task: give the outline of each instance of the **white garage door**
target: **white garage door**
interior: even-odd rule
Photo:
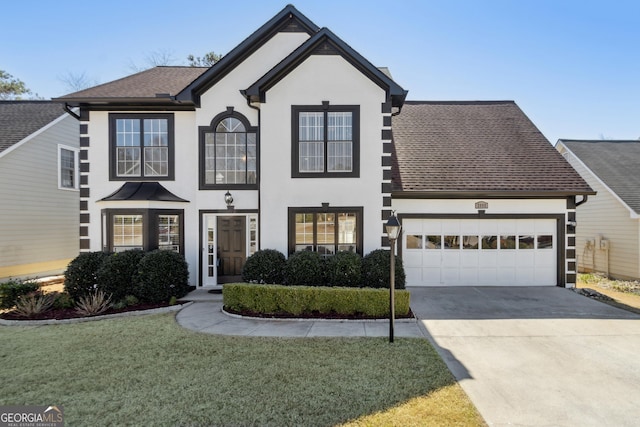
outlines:
[[[407,286],[468,286],[472,285],[491,286],[555,286],[557,282],[557,256],[558,246],[555,219],[404,219],[403,223],[402,254],[407,280]]]

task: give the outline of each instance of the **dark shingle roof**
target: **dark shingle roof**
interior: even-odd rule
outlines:
[[[640,215],[640,140],[624,140],[620,141],[600,140],[560,140],[560,142],[572,152],[599,178],[632,209]]]
[[[65,112],[62,105],[49,101],[0,101],[0,152],[2,152],[48,124],[63,115]]]
[[[407,101],[399,115],[394,117],[392,122],[394,146],[393,190],[397,192],[431,195],[440,194],[535,195],[546,195],[593,194],[593,190],[562,157],[513,101],[461,102],[433,102]]]
[[[58,100],[71,101],[75,99],[88,99],[103,98],[107,99],[118,98],[156,98],[156,94],[165,94],[176,95],[209,68],[207,67],[163,66],[158,66],[120,79],[60,97]]]

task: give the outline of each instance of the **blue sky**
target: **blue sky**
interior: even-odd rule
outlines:
[[[388,66],[397,82],[409,91],[408,100],[514,100],[553,144],[558,138],[581,139],[640,139],[640,1],[604,0],[396,0],[392,1],[365,0],[300,0],[292,4],[319,26],[328,28],[377,66]],[[2,3],[4,17],[0,32],[0,68],[25,82],[27,86],[44,98],[56,97],[69,92],[60,78],[70,73],[84,74],[93,81],[104,83],[133,73],[132,65],[145,67],[145,58],[154,52],[169,53],[177,65],[185,63],[188,54],[201,55],[210,51],[225,54],[284,7],[287,2],[270,0],[242,1],[149,0],[55,1],[16,0]]]

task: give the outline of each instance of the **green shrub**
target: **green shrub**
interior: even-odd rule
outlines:
[[[93,252],[82,253],[72,260],[64,273],[65,279],[64,284],[64,288],[71,298],[77,301],[82,297],[94,291],[97,287],[98,282],[97,277],[97,273],[105,259],[109,257],[108,253],[99,251]]]
[[[189,273],[187,263],[182,255],[173,251],[161,250],[155,250],[146,254],[139,262],[135,281],[134,294],[142,301],[155,303],[162,302],[167,302],[173,295],[177,298],[181,298],[189,291],[188,280]]]
[[[283,274],[286,262],[285,254],[273,249],[265,249],[256,252],[247,259],[242,270],[242,277],[244,281],[252,283],[269,284],[283,284]]]
[[[291,286],[320,286],[324,285],[324,263],[321,257],[317,252],[309,251],[299,251],[290,255],[285,265],[285,284]]]
[[[122,300],[125,302],[126,306],[130,306],[137,305],[139,302],[138,298],[133,295],[126,295],[124,299]]]
[[[64,292],[51,292],[54,296],[53,308],[58,309],[68,309],[74,307],[74,302],[68,293]]]
[[[114,253],[104,260],[101,265],[96,274],[98,288],[107,294],[110,294],[113,301],[119,301],[127,295],[131,294],[133,290],[133,281],[138,269],[138,264],[145,254],[142,250],[129,250],[121,252]]]
[[[341,251],[330,257],[326,260],[325,267],[325,276],[328,287],[329,286],[357,287],[361,286],[362,262],[362,257],[357,253],[346,251]]]
[[[365,287],[380,288],[389,288],[390,272],[390,250],[378,249],[369,253],[363,258],[362,267],[362,285]],[[401,257],[395,256],[395,289],[404,289],[406,278]]]
[[[20,297],[36,291],[39,289],[39,285],[35,282],[31,281],[24,281],[13,279],[6,282],[0,283],[0,309],[8,309],[14,307]]]
[[[359,315],[370,317],[387,317],[389,313],[389,291],[382,289],[331,287],[289,286],[273,285],[235,284],[226,284],[223,288],[224,307],[229,310],[241,312],[248,311],[269,315],[278,314],[288,314],[296,316],[314,313],[326,314]],[[409,314],[410,293],[405,290],[396,290],[395,295],[395,312],[397,316],[405,316]]]

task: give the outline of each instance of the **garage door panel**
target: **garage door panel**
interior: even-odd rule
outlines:
[[[558,248],[557,239],[557,220],[552,218],[484,219],[430,219],[408,219],[403,221],[404,235],[410,238],[404,237],[403,256],[407,273],[407,282],[408,286],[461,285],[509,286],[526,285],[556,285],[557,277]],[[411,246],[412,250],[407,247],[407,243]]]
[[[419,267],[405,267],[406,281],[406,283],[421,283],[423,282],[423,278],[422,276],[423,272],[423,268]]]

